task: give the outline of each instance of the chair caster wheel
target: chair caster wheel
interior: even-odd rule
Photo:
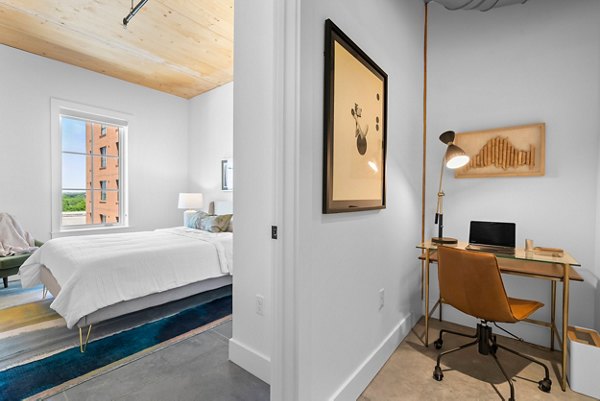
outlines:
[[[438,365],[434,368],[433,377],[436,381],[442,381],[443,377],[443,374],[441,369]]]
[[[544,392],[549,393],[551,390],[552,381],[548,378],[547,378],[538,382],[539,385],[538,386],[539,389]]]
[[[434,342],[434,344],[435,348],[439,350],[440,349],[441,349],[443,345],[443,340],[441,339],[439,339]]]

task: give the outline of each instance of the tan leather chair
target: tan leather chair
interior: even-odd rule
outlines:
[[[475,339],[474,341],[451,350],[441,352],[438,356],[433,375],[435,380],[441,381],[443,377],[440,362],[443,356],[478,344],[479,353],[492,356],[509,384],[511,393],[509,401],[514,401],[514,387],[511,380],[507,375],[497,358],[496,351],[500,348],[524,358],[543,367],[545,371],[545,378],[538,382],[539,389],[545,392],[550,392],[552,383],[549,377],[549,370],[545,365],[532,358],[498,344],[488,323],[515,323],[525,319],[544,305],[540,302],[507,297],[495,255],[488,253],[476,252],[441,246],[438,249],[438,270],[440,293],[441,299],[446,303],[467,314],[480,319],[476,332],[473,336],[444,329],[440,331],[438,340],[434,342],[436,349],[440,349],[443,345],[443,334],[448,333]]]

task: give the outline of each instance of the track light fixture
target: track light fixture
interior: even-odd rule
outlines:
[[[134,8],[133,4],[133,0],[132,0],[131,5],[131,9],[128,15],[122,20],[124,27],[128,27],[127,26],[130,21],[137,13],[147,2],[149,0],[141,0]]]

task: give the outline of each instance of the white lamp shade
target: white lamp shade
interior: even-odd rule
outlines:
[[[195,209],[203,207],[203,197],[202,193],[180,193],[178,201],[178,209]]]
[[[448,147],[445,155],[446,167],[450,169],[456,169],[462,167],[467,164],[470,160],[469,156],[459,147],[451,143]]]

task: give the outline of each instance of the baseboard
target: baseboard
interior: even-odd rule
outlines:
[[[270,385],[270,375],[271,371],[270,358],[249,347],[233,338],[229,340],[229,360]]]
[[[336,401],[356,400],[379,371],[405,337],[406,337],[416,322],[413,322],[413,314],[408,314],[387,336],[379,345],[348,378],[329,400]]]

